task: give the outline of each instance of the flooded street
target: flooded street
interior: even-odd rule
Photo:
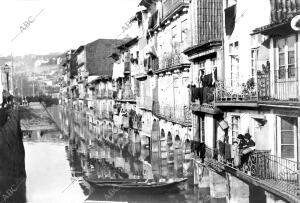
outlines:
[[[224,202],[223,199],[219,199],[212,200],[209,195],[209,190],[195,188],[192,184],[192,180],[188,180],[184,186],[184,189],[177,193],[150,194],[140,193],[128,193],[122,190],[106,191],[92,188],[88,183],[83,180],[83,176],[91,178],[119,179],[134,178],[139,179],[153,176],[150,165],[151,157],[147,148],[138,143],[129,143],[128,148],[120,149],[108,142],[98,139],[97,129],[90,125],[82,119],[78,120],[78,113],[76,117],[72,111],[72,116],[60,107],[51,108],[51,113],[57,111],[55,115],[58,115],[56,119],[60,119],[57,123],[62,132],[56,129],[41,130],[24,133],[25,162],[27,175],[26,184],[26,199],[28,203],[51,202],[68,202],[72,203],[90,201],[104,201],[151,202],[167,202],[178,203],[185,202],[189,203],[198,202]]]

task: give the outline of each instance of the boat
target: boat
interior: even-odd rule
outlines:
[[[160,193],[171,192],[178,192],[181,188],[181,187],[187,180],[187,178],[179,178],[169,182],[155,182],[154,180],[138,179],[90,179],[84,176],[84,180],[90,184],[94,189],[109,190],[111,189],[116,191],[129,192],[143,192],[141,193],[150,192]]]

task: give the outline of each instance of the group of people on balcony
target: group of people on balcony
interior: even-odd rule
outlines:
[[[218,153],[220,156],[221,160],[222,160],[228,163],[232,163],[233,166],[238,168],[241,169],[248,160],[250,155],[255,149],[255,142],[251,139],[251,135],[249,133],[245,133],[245,135],[239,134],[238,135],[236,139],[232,142],[232,145],[225,142],[219,140],[218,145]]]
[[[251,135],[248,133],[244,134],[246,135],[239,134],[237,137],[237,140],[233,141],[232,150],[232,160],[235,167],[239,167],[241,168],[248,160],[251,153],[255,148],[255,142],[251,139]]]
[[[210,74],[206,74],[205,75],[204,70],[200,70],[198,86],[194,85],[196,84],[190,85],[187,87],[190,88],[191,92],[191,102],[196,102],[196,100],[198,100],[200,104],[207,103],[211,103],[214,99],[214,89],[216,81],[216,74],[217,76],[216,69],[211,73]]]

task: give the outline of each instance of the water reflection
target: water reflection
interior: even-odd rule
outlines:
[[[171,143],[166,139],[165,149],[170,148],[167,152],[173,154],[167,154],[161,159],[164,167],[158,168],[155,172],[155,160],[159,160],[158,154],[150,150],[150,140],[141,138],[137,130],[127,130],[121,131],[115,127],[112,121],[106,120],[101,122],[92,120],[83,112],[75,111],[70,112],[66,108],[62,108],[60,117],[64,133],[70,137],[68,144],[65,148],[69,162],[72,177],[80,178],[86,176],[90,178],[113,179],[123,179],[127,178],[134,179],[154,179],[155,175],[166,178],[183,177],[183,168],[178,167],[174,171],[174,165],[179,165],[178,163],[183,161],[183,154],[182,149],[177,142]],[[89,194],[87,200],[93,200],[104,201],[108,200],[113,201],[144,202],[167,202],[178,203],[186,202],[190,203],[195,202],[211,202],[212,200],[209,195],[209,190],[201,190],[195,187],[191,184],[186,183],[183,190],[178,193],[147,195],[149,194],[129,193],[118,190],[108,194],[107,192],[99,189],[94,189],[84,182],[79,183],[85,195]],[[225,202],[220,200],[219,202]]]

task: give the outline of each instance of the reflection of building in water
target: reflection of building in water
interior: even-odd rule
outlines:
[[[61,143],[62,142],[66,142],[67,138],[68,137],[63,136],[60,131],[54,130],[35,130],[33,131],[22,131],[22,135],[23,135],[25,141],[40,142],[57,142]]]
[[[62,67],[65,72],[61,88],[61,103],[65,112],[61,117],[65,126],[63,130],[70,134],[71,140],[82,138],[78,150],[84,150],[82,144],[87,147],[89,157],[105,159],[108,163],[125,171],[131,177],[140,177],[145,176],[157,179],[170,179],[185,176],[190,165],[191,118],[188,109],[188,99],[175,99],[179,98],[188,98],[187,88],[189,63],[181,52],[185,48],[187,41],[187,23],[188,17],[187,12],[188,4],[184,2],[174,8],[168,8],[167,4],[162,6],[160,2],[153,2],[146,6],[145,12],[136,12],[136,18],[131,19],[131,25],[126,32],[129,37],[133,32],[135,36],[121,40],[108,40],[100,39],[80,47],[76,50],[68,51],[62,61]],[[153,28],[161,24],[165,30],[173,31],[171,36],[161,29],[155,34]],[[168,17],[162,15],[162,8],[173,10]],[[98,151],[94,151],[96,140],[103,145]],[[178,43],[179,35],[179,26],[182,30],[182,43]],[[116,154],[113,148],[119,149],[121,154]],[[66,113],[67,109],[72,109],[72,112]],[[169,63],[172,58],[177,58],[173,62]],[[178,26],[177,32],[172,28]],[[165,44],[168,40],[172,44]],[[143,32],[147,29],[151,32]],[[166,71],[171,67],[172,71]]]

